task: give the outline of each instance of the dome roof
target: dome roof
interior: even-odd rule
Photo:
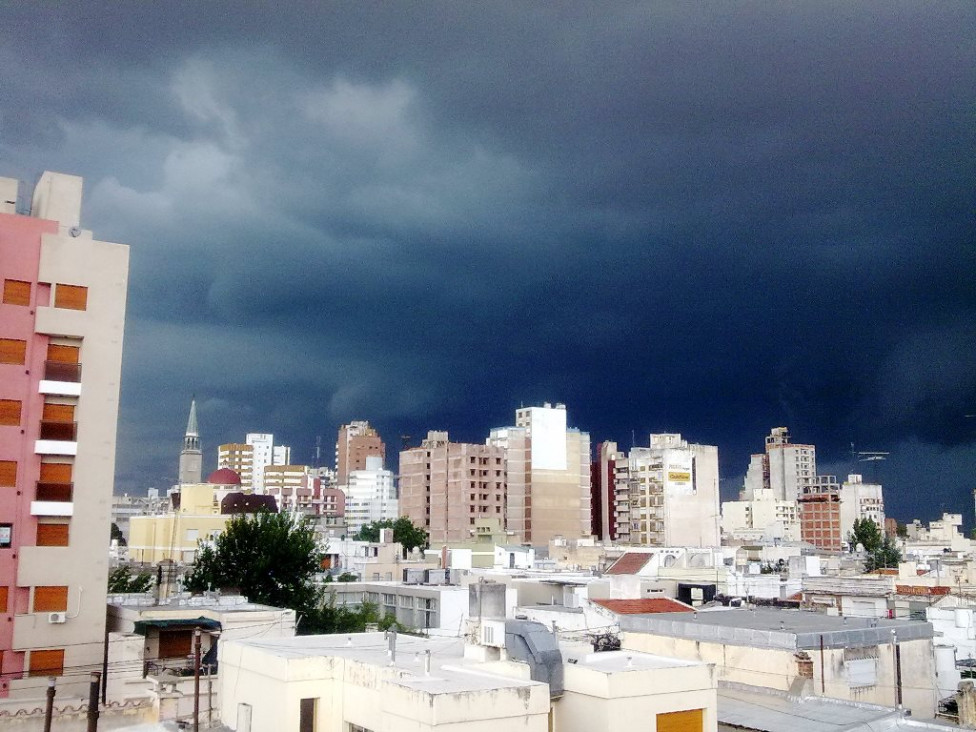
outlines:
[[[207,481],[209,484],[224,485],[241,485],[241,479],[238,473],[231,469],[225,467],[212,472],[208,477]]]

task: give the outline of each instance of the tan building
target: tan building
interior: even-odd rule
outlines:
[[[448,433],[431,431],[420,447],[400,452],[400,513],[428,532],[431,544],[472,541],[477,519],[492,518],[504,520],[506,492],[505,450],[497,446],[449,442]]]
[[[252,445],[241,443],[229,443],[218,446],[218,469],[225,468],[232,470],[240,476],[241,485],[243,490],[251,490],[254,482],[254,449]]]
[[[240,478],[228,468],[222,468],[211,474],[207,483],[185,485],[172,493],[170,509],[162,514],[130,517],[129,559],[133,562],[154,564],[163,561],[190,563],[194,561],[201,541],[210,541],[222,532],[230,518],[241,513],[252,513],[260,509],[278,510],[274,498],[241,493]]]
[[[104,591],[108,573],[108,544],[113,490],[120,378],[130,249],[124,245],[99,241],[81,226],[82,178],[45,171],[34,190],[29,215],[17,215],[18,181],[0,178],[0,260],[2,295],[0,302],[0,612],[6,617],[0,624],[0,697],[43,698],[48,676],[57,676],[59,699],[86,696],[89,671],[101,670],[105,627]]]
[[[591,527],[590,460],[590,439],[588,433],[568,428],[565,404],[546,404],[540,407],[521,408],[516,410],[516,426],[493,429],[487,442],[490,446],[504,448],[506,457],[507,495],[506,504],[506,527],[522,541],[542,545],[557,537],[572,538],[589,535]]]
[[[385,465],[385,445],[376,430],[369,425],[368,421],[354,421],[339,428],[336,446],[336,484],[345,485],[348,480],[349,473],[356,470],[365,470],[367,466],[366,459],[371,456],[379,456]]]

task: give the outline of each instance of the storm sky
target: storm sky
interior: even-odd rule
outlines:
[[[508,425],[518,405],[565,401],[572,425],[625,447],[664,430],[719,447],[724,496],[731,497],[771,426],[789,426],[795,441],[817,444],[820,473],[865,472],[885,483],[888,514],[904,520],[960,511],[971,525],[976,465],[976,391],[976,6],[972,2],[746,3],[308,2],[3,3],[0,27],[0,174],[33,182],[45,168],[85,177],[83,224],[99,238],[131,244],[131,270],[118,447],[117,492],[169,487],[174,479],[191,394],[197,396],[207,469],[215,466],[216,446],[264,430],[293,448],[293,462],[311,462],[317,435],[328,463],[341,422],[370,419],[395,454],[405,434],[415,445],[428,429],[447,429],[455,439],[482,442],[491,427]],[[887,462],[852,464],[850,447],[891,452]]]

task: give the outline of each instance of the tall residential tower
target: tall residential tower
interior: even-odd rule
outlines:
[[[86,695],[90,671],[101,671],[105,638],[108,556],[129,253],[126,245],[99,241],[80,226],[82,178],[45,171],[35,188],[29,215],[17,215],[17,180],[0,179],[0,274],[3,288],[0,306],[0,616],[0,696],[42,698],[50,676],[61,677],[57,682],[58,700]]]

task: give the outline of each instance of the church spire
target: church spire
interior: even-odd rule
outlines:
[[[179,467],[179,484],[201,483],[202,479],[202,453],[200,445],[200,438],[197,418],[195,397],[191,402],[186,432],[184,438],[183,448],[180,454]]]

